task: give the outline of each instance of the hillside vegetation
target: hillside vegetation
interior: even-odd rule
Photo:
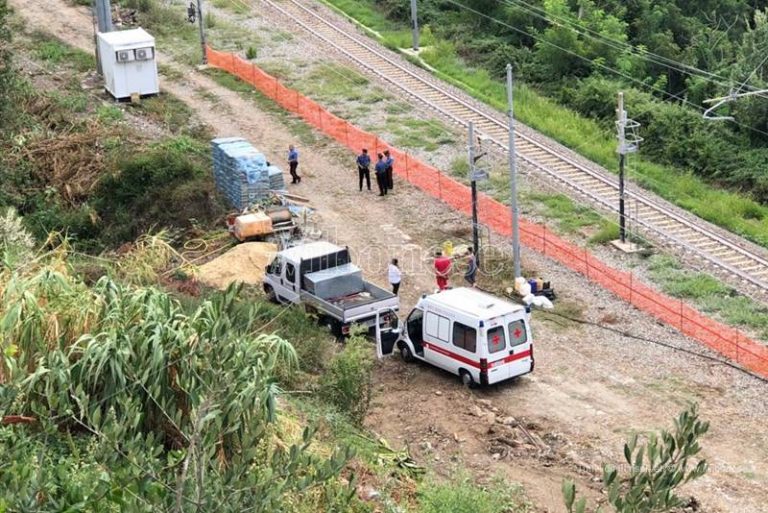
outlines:
[[[94,68],[93,56],[66,46],[54,38],[41,34],[26,34],[10,41],[10,33],[23,34],[22,27],[11,27],[3,1],[0,5],[0,36],[6,40],[0,47],[0,207],[13,206],[24,218],[25,224],[38,239],[45,239],[50,232],[66,233],[69,241],[80,249],[93,252],[115,247],[133,240],[149,229],[170,228],[174,234],[214,223],[223,212],[223,205],[216,197],[210,172],[209,135],[205,129],[191,124],[192,115],[187,107],[166,94],[123,109],[103,102],[99,96],[81,86],[81,82]],[[158,134],[148,136],[134,127],[140,117],[143,124],[160,127]],[[30,51],[30,58],[12,58],[15,50]]]

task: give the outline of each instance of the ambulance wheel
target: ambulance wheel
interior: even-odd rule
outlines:
[[[475,384],[474,380],[470,372],[464,369],[460,369],[459,373],[462,383],[466,386],[470,388],[474,388]]]
[[[407,363],[412,363],[415,359],[408,345],[404,343],[400,343],[400,354],[403,361]]]
[[[281,302],[278,297],[274,290],[271,286],[267,285],[266,284],[264,288],[265,294],[269,302],[276,304],[280,304]]]

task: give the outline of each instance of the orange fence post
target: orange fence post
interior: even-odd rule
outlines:
[[[357,150],[353,148],[352,147],[349,142],[349,122],[346,122],[344,126],[345,132],[345,136],[346,146],[351,149]]]
[[[587,279],[590,279],[589,267],[589,263],[588,259],[587,250],[588,249],[584,248],[584,258],[586,274]]]

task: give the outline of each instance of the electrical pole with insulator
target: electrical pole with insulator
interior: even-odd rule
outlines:
[[[639,127],[639,123],[628,118],[626,110],[624,108],[624,97],[623,92],[619,92],[618,95],[617,119],[616,123],[618,136],[618,142],[617,151],[619,154],[619,229],[620,243],[626,244],[626,224],[625,201],[625,166],[626,154],[638,151],[638,145],[641,140],[633,131]]]

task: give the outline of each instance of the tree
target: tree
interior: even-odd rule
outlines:
[[[616,467],[606,465],[603,470],[603,483],[607,493],[608,501],[616,513],[663,513],[683,505],[684,501],[674,493],[677,488],[704,475],[707,470],[706,460],[700,458],[695,465],[691,462],[702,450],[697,440],[709,430],[709,423],[699,420],[697,404],[693,404],[674,420],[674,432],[662,431],[658,434],[650,434],[644,444],[638,446],[638,436],[634,434],[624,447],[624,456],[630,472],[620,478]],[[567,481],[563,483],[564,501],[569,513],[584,513],[586,509],[586,498],[577,499],[576,485],[571,481]]]

